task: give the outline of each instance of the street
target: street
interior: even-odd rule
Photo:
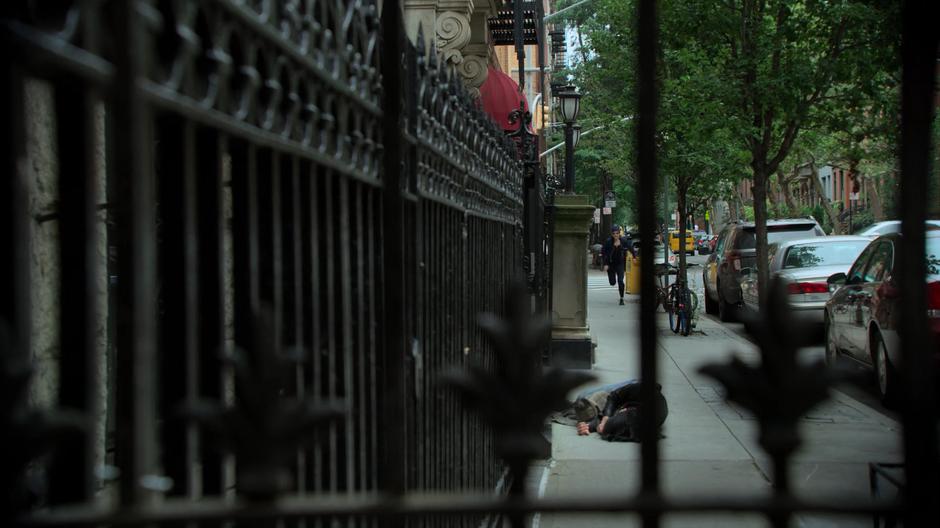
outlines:
[[[670,409],[659,445],[659,471],[664,494],[678,498],[722,496],[761,497],[771,493],[772,466],[759,441],[757,422],[749,412],[725,400],[723,386],[698,371],[704,364],[725,363],[734,355],[748,364],[759,360],[759,353],[740,323],[723,323],[700,312],[694,333],[686,338],[669,332],[665,314],[659,311],[657,347],[660,351],[657,378]],[[877,401],[870,386],[859,389],[840,387],[830,392],[830,398],[806,413],[798,423],[803,443],[788,465],[795,495],[837,501],[841,499],[869,500],[869,462],[897,462],[902,458],[900,423]],[[552,427],[552,459],[533,469],[532,489],[544,498],[613,493],[632,493],[640,488],[640,444],[603,441],[597,434],[578,436],[574,427],[554,423]],[[592,269],[588,273],[588,320],[597,344],[593,373],[599,378],[588,387],[639,378],[639,295],[626,295],[626,305],[619,306],[616,288],[608,285],[606,273]],[[693,515],[669,515],[661,525],[672,527],[738,527],[767,526],[767,520],[758,515],[716,513]],[[640,526],[638,517],[619,514],[589,515],[548,514],[535,516],[533,527],[608,526]],[[818,527],[841,526],[871,527],[871,517],[800,514],[794,517],[793,526]],[[702,296],[701,271],[705,256],[690,257],[689,277],[697,294]],[[809,361],[823,358],[822,346],[805,349],[803,359]]]
[[[867,383],[861,386],[852,385],[840,387],[840,390],[848,396],[866,405],[892,419],[899,420],[896,412],[887,408],[883,405],[877,392],[874,376],[870,370],[866,370],[853,362],[843,358],[843,364],[848,368],[857,369]],[[702,273],[702,268],[709,255],[701,255],[687,256],[687,262],[689,266],[688,276],[691,288],[699,298],[699,309],[696,318],[705,318],[734,332],[742,338],[751,340],[742,323],[721,323],[717,316],[706,314],[704,310],[704,287]],[[823,343],[819,342],[816,346],[805,348],[803,352],[804,359],[808,361],[822,360],[825,354]]]

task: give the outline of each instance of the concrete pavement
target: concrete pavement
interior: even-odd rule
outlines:
[[[724,402],[718,383],[696,372],[705,363],[724,361],[734,354],[749,362],[757,360],[757,349],[733,329],[700,314],[694,334],[685,338],[669,332],[665,314],[659,313],[659,379],[670,408],[660,445],[662,488],[668,496],[703,496],[716,492],[744,497],[764,496],[770,493],[770,463],[756,442],[757,422],[745,411]],[[868,461],[897,461],[901,459],[900,427],[894,420],[837,390],[833,398],[807,414],[802,421],[803,447],[791,463],[792,480],[800,495],[869,497]],[[534,470],[539,491],[545,497],[591,495],[616,491],[631,492],[639,489],[640,444],[605,442],[597,434],[580,438],[573,427],[552,424],[553,457],[545,466]],[[627,305],[619,307],[616,287],[609,287],[605,273],[590,269],[588,281],[588,320],[597,343],[594,386],[639,377],[639,296],[626,295]],[[739,527],[768,526],[761,516],[733,514],[667,515],[662,525],[671,527],[732,526]],[[578,526],[640,526],[636,515],[553,515],[537,515],[532,524],[543,528]],[[815,515],[801,515],[795,519],[792,526],[871,526],[871,519],[862,516],[831,518]]]

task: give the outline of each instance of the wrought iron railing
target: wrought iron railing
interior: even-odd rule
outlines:
[[[350,499],[363,519],[378,491],[490,492],[504,476],[490,427],[460,407],[457,392],[442,390],[438,377],[457,367],[495,368],[494,350],[474,324],[477,312],[499,312],[511,278],[521,272],[522,167],[512,142],[492,123],[434,51],[408,43],[399,16],[383,24],[372,2],[216,2],[122,1],[3,6],[4,76],[4,243],[3,294],[4,420],[19,441],[1,472],[11,494],[3,506],[4,520],[47,506],[48,517],[23,518],[24,523],[169,519],[184,511],[192,518],[233,514],[232,496],[257,505],[285,495]],[[25,380],[37,346],[30,337],[35,329],[52,335],[57,356],[35,358],[41,374]],[[58,237],[37,233],[32,204],[47,198]],[[64,438],[42,459],[32,438]],[[47,173],[31,173],[23,157],[48,165]],[[51,414],[29,411],[45,393]],[[43,251],[39,265],[56,268],[48,273],[29,260],[30,251]],[[459,525],[476,525],[478,516],[466,516]],[[269,517],[290,513],[280,507],[269,510]],[[37,298],[48,289],[56,303]],[[47,183],[56,189],[40,197]]]
[[[661,493],[656,426],[643,423],[641,493],[542,500],[528,498],[522,486],[529,462],[539,451],[541,421],[584,376],[539,368],[547,328],[509,286],[521,269],[523,170],[511,142],[489,124],[435,54],[406,42],[397,3],[388,2],[381,18],[371,2],[112,1],[58,4],[9,3],[2,8],[2,73],[0,227],[0,332],[4,446],[2,519],[29,526],[282,524],[294,525],[475,525],[494,512],[521,526],[530,512],[639,512],[645,526],[658,526],[664,514],[713,511],[757,512],[783,527],[797,511],[902,515],[907,525],[937,525],[936,401],[929,377],[922,261],[926,167],[937,41],[928,16],[906,15],[904,105],[902,290],[908,294],[902,331],[910,390],[903,411],[906,453],[904,494],[899,502],[835,501],[794,497],[786,465],[799,440],[795,422],[801,412],[824,397],[831,379],[799,363],[778,288],[767,322],[752,325],[763,355],[757,366],[734,362],[703,369],[727,386],[727,395],[756,414],[774,469],[774,494],[759,499],[722,495],[681,499]],[[655,222],[655,2],[639,1],[639,212],[642,237],[652,239]],[[644,254],[640,331],[642,377],[655,380],[657,356],[651,254]],[[54,356],[37,352],[36,335],[56,335]],[[47,211],[36,212],[37,187],[52,186]],[[113,341],[100,337],[105,315],[115,330]],[[29,365],[36,360],[43,372],[28,381]],[[505,494],[491,494],[505,474]],[[54,292],[54,303],[38,293],[42,287]],[[52,236],[39,224],[55,222]]]

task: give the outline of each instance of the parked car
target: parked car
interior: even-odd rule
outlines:
[[[715,250],[708,258],[703,268],[703,276],[705,304],[706,313],[713,314],[717,313],[722,321],[734,320],[735,311],[742,301],[742,295],[740,285],[740,273],[743,268],[754,268],[756,259],[756,236],[754,222],[734,222],[726,225],[719,234]],[[767,223],[768,244],[794,239],[826,235],[818,223],[812,218],[772,220]]]
[[[845,356],[873,369],[876,375],[879,391],[885,403],[895,403],[898,389],[897,367],[900,354],[898,331],[898,316],[903,298],[895,280],[895,254],[902,235],[894,233],[879,237],[870,243],[855,261],[847,273],[837,273],[829,277],[828,282],[835,291],[825,308],[826,361],[833,364],[839,356]],[[927,295],[929,326],[935,343],[940,343],[940,230],[931,230],[926,233],[927,279]],[[934,348],[933,353],[940,364],[940,348]]]
[[[856,231],[855,235],[873,238],[881,235],[893,233],[899,233],[901,230],[901,221],[897,220],[888,220],[874,223],[867,227]],[[940,229],[940,220],[926,220],[928,230]]]
[[[829,276],[839,272],[846,272],[858,256],[872,240],[865,237],[848,235],[844,236],[830,236],[788,240],[771,244],[768,249],[769,257],[768,269],[771,276],[779,276],[788,282],[788,301],[797,316],[807,321],[818,325],[815,335],[820,335],[822,328],[824,308],[831,295],[827,280]],[[743,303],[747,310],[759,311],[759,292],[756,268],[744,268],[741,273],[742,277],[741,286]]]
[[[712,252],[712,247],[710,243],[711,236],[706,233],[702,232],[695,236],[695,248],[696,252],[700,255],[706,255]]]
[[[710,253],[715,251],[716,243],[717,245],[718,235],[714,234],[709,236],[708,242],[709,250]]]

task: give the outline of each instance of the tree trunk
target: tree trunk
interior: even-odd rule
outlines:
[[[742,219],[741,214],[743,203],[740,191],[737,185],[733,189],[733,195],[732,199],[729,203],[729,209],[730,221],[737,221]]]
[[[847,205],[850,209],[850,213],[849,217],[850,221],[846,234],[852,234],[855,230],[854,222],[852,220],[852,211],[858,210],[858,200],[852,200],[851,197],[854,194],[859,194],[860,188],[859,179],[856,171],[859,164],[859,160],[857,156],[851,156],[849,159],[849,172],[851,185],[848,203]]]
[[[871,178],[866,178],[865,183],[867,186],[867,191],[871,205],[872,214],[875,222],[881,221],[885,219],[884,210],[877,183]]]
[[[687,187],[677,185],[677,205],[679,220],[679,267],[677,279],[682,281],[687,284],[686,263],[685,236],[687,231],[687,224],[686,220],[687,214]]]
[[[841,224],[837,213],[832,206],[831,202],[826,197],[820,181],[819,182],[818,170],[814,160],[810,162],[811,176],[811,181],[815,192],[819,198],[822,205],[833,227],[832,234],[842,234]]]
[[[755,267],[758,275],[758,283],[759,305],[762,310],[765,306],[769,287],[769,274],[767,264],[767,218],[766,195],[768,174],[766,165],[763,160],[764,156],[756,157],[752,162],[753,176],[753,204],[755,219],[756,255]]]

